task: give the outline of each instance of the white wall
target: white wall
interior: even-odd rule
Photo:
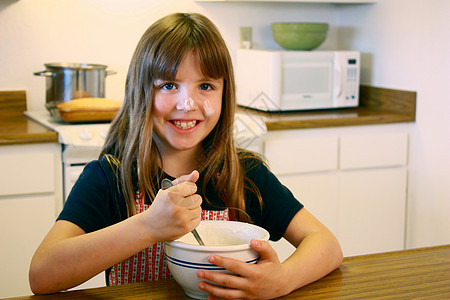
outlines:
[[[410,143],[410,163],[407,244],[408,248],[450,243],[450,28],[450,2],[446,0],[380,0],[377,4],[354,7],[346,6],[340,8],[338,22],[340,29],[339,34],[341,46],[363,51],[363,65],[362,82],[375,86],[407,90],[417,91],[417,110],[416,121],[412,126],[412,137]]]
[[[81,62],[105,64],[119,73],[106,78],[106,97],[122,100],[126,73],[130,59],[138,40],[147,27],[158,18],[175,11],[193,11],[203,13],[212,19],[218,26],[229,45],[232,54],[238,46],[240,26],[252,26],[255,45],[259,47],[278,48],[271,37],[270,23],[277,21],[325,21],[331,24],[329,36],[321,49],[355,49],[363,52],[362,82],[376,86],[418,91],[417,121],[412,127],[413,132],[411,141],[408,240],[407,247],[413,247],[449,243],[450,239],[450,167],[448,156],[450,152],[450,54],[450,5],[448,0],[379,0],[378,4],[354,5],[276,3],[200,3],[189,0],[0,0],[0,90],[26,89],[31,109],[42,109],[45,102],[45,79],[31,74],[44,69],[43,63],[56,62]]]

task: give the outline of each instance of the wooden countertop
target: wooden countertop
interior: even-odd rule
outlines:
[[[23,113],[26,109],[26,96],[25,91],[4,91],[0,93],[0,145],[24,144],[37,143],[58,142],[58,134],[55,132],[27,118]]]
[[[313,128],[364,125],[380,124],[404,122],[415,122],[416,98],[416,92],[388,89],[366,86],[360,86],[360,105],[356,108],[350,108],[316,111],[310,111],[287,113],[266,113],[244,108],[239,108],[239,112],[243,112],[249,115],[265,122],[268,130],[302,129]]]
[[[360,106],[356,108],[322,111],[314,111],[290,113],[265,113],[243,108],[238,110],[253,117],[260,118],[265,122],[268,130],[299,129],[344,126],[367,125],[415,121],[416,99],[416,93],[414,92],[364,86],[360,86]],[[22,112],[26,110],[26,98],[25,91],[6,91],[0,93],[0,145],[35,143],[54,142],[58,141],[57,133],[25,117]]]
[[[338,269],[321,279],[295,291],[281,299],[402,299],[450,299],[450,245],[442,246],[368,255],[345,258],[343,263]],[[77,299],[190,299],[184,295],[181,287],[172,279],[153,282],[129,284],[120,286],[98,288],[73,291],[48,295],[30,296],[14,298],[24,300]]]

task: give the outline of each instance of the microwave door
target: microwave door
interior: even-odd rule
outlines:
[[[281,105],[283,110],[314,109],[327,108],[332,107],[333,91],[333,72],[334,74],[333,62],[331,61],[307,62],[295,62],[288,63],[283,66],[282,83],[282,89],[281,93],[282,97]]]

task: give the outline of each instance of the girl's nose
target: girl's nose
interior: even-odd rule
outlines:
[[[189,96],[185,97],[184,97],[177,103],[176,108],[177,110],[186,112],[193,111],[198,109],[198,107],[195,101]]]

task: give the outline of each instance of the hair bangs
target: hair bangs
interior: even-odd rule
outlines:
[[[215,49],[208,49],[208,47],[204,47],[203,49],[197,49],[197,53],[201,70],[204,75],[209,78],[218,79],[227,77],[228,71],[226,61],[226,57],[219,52]]]
[[[203,74],[208,77],[216,79],[222,78],[226,78],[228,73],[228,65],[227,61],[228,55],[227,48],[223,41],[218,39],[216,35],[210,33],[208,34],[203,31],[199,29],[197,37],[195,41],[195,50],[198,56],[199,63]],[[216,31],[217,35],[219,34],[217,28],[213,27]]]
[[[175,79],[178,69],[181,64],[182,60],[184,56],[187,51],[181,47],[177,49],[173,49],[173,44],[166,47],[171,50],[163,50],[155,56],[150,65],[149,71],[153,79],[171,80],[170,81]],[[161,48],[165,48],[162,43]]]
[[[217,29],[214,24],[207,24],[210,29],[205,31],[205,24],[201,25],[195,20],[195,16],[187,15],[181,15],[182,21],[159,37],[159,46],[151,62],[150,73],[155,78],[166,80],[174,80],[179,67],[186,54],[193,52],[197,55],[201,70],[204,76],[216,79],[225,78],[228,72],[228,65],[227,61],[228,53],[226,52],[227,48],[224,44],[223,40],[216,38],[219,34]],[[209,30],[215,32],[213,35]]]

